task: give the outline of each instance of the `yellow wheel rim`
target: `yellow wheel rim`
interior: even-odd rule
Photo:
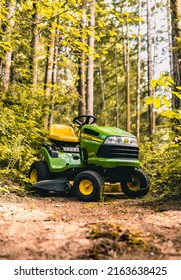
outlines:
[[[36,169],[33,169],[30,175],[30,182],[32,183],[36,183],[38,180],[38,174]]]
[[[136,191],[141,189],[141,183],[139,179],[140,178],[134,177],[132,178],[132,182],[128,182],[127,184],[129,189],[133,191]]]
[[[90,195],[93,191],[93,185],[91,181],[87,179],[85,179],[81,181],[79,185],[79,191],[84,195]]]

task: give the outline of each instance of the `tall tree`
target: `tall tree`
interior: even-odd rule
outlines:
[[[79,115],[84,115],[86,111],[85,96],[86,90],[85,86],[86,78],[86,57],[84,49],[82,49],[79,60],[79,64],[78,67],[79,71],[78,76],[79,76],[78,85],[79,99],[80,97],[78,108]],[[86,27],[86,14],[85,1],[83,0],[82,14],[81,25],[81,39],[82,45],[85,49],[86,39],[85,29]]]
[[[173,71],[173,78],[175,82],[175,87],[176,87],[181,85],[181,49],[177,47],[180,43],[181,33],[181,0],[176,0],[174,1],[170,1],[171,10],[172,16],[172,37],[173,57],[173,66],[174,64]],[[173,106],[175,109],[179,109],[181,106],[181,99],[174,95]]]
[[[126,83],[126,123],[127,131],[130,132],[131,130],[131,110],[130,97],[131,93],[130,84],[130,51],[129,34],[129,13],[127,12],[125,12],[126,22],[126,32],[124,40],[124,49],[125,65],[126,79],[125,77]],[[126,0],[126,8],[128,7],[128,3]]]
[[[51,104],[50,106],[51,95],[53,84],[53,72],[54,60],[55,46],[56,30],[54,22],[53,22],[51,26],[50,31],[48,43],[47,54],[46,67],[44,84],[45,96],[45,127],[49,126],[50,124],[50,115],[51,115],[50,111]]]
[[[90,29],[90,35],[88,40],[89,50],[88,62],[87,73],[87,114],[93,114],[94,95],[94,36],[95,30],[94,32],[95,24],[95,1],[93,0],[90,3],[89,1],[90,9],[90,25],[89,23]]]
[[[35,91],[37,86],[38,80],[38,60],[39,42],[39,31],[38,24],[40,20],[40,16],[37,9],[37,3],[34,2],[33,4],[34,12],[32,17],[33,19],[33,27],[32,34],[33,32],[32,43],[33,52],[32,57],[32,80],[33,88]]]
[[[59,33],[60,31],[57,27],[55,37],[54,55],[53,63],[52,76],[52,88],[50,96],[50,106],[48,120],[48,127],[53,121],[53,114],[55,106],[55,100],[56,92],[57,86],[56,88],[57,83],[58,65],[58,56],[60,41],[60,35]],[[58,20],[59,22],[59,19]]]
[[[138,45],[137,62],[137,88],[136,105],[136,133],[138,142],[140,142],[140,108],[141,90],[141,21],[139,21],[138,28]],[[139,0],[138,5],[138,14],[139,18],[141,18],[142,2],[142,0]]]
[[[48,97],[51,91],[52,85],[52,75],[53,71],[54,57],[55,39],[55,31],[54,24],[52,24],[50,31],[48,46],[47,51],[47,58],[46,67],[44,88],[45,90],[45,95]]]
[[[118,79],[118,63],[117,50],[115,45],[115,68],[116,74],[115,72],[116,78],[116,127],[119,127],[119,94]]]
[[[13,53],[12,46],[13,42],[12,40],[12,36],[13,28],[15,23],[14,19],[16,6],[16,0],[7,0],[6,3],[8,11],[7,14],[7,23],[5,27],[4,41],[7,43],[8,47],[6,53],[5,51],[5,55],[2,66],[2,76],[3,74],[2,83],[2,91],[4,92],[8,91],[9,86],[10,82],[10,77],[12,58],[12,51]]]
[[[151,81],[153,78],[153,63],[152,44],[152,26],[151,21],[152,17],[151,6],[152,8],[151,1],[152,0],[148,0],[147,3],[147,48],[148,66],[148,96],[150,97],[154,97],[154,90],[151,85]],[[148,109],[149,119],[149,131],[150,135],[154,134],[155,130],[155,120],[154,109],[153,104],[150,104]]]

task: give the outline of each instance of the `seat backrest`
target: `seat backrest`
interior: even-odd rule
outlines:
[[[49,128],[49,137],[51,140],[55,140],[61,142],[74,143],[78,143],[79,141],[78,137],[76,137],[73,128],[71,126],[55,124],[51,124]]]
[[[62,136],[60,135],[65,136],[70,136],[74,137],[75,135],[75,134],[72,127],[66,125],[52,124],[54,125],[50,125],[49,131],[49,135],[52,136]]]

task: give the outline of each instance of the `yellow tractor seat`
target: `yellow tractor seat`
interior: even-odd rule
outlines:
[[[52,140],[54,140],[62,142],[66,142],[74,144],[78,143],[79,141],[78,137],[76,137],[74,131],[72,127],[66,125],[52,124],[49,128],[49,138]]]

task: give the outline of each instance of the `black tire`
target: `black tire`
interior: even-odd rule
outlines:
[[[49,170],[48,165],[46,161],[36,161],[31,165],[30,169],[29,174],[30,183],[35,183],[39,181],[51,179],[51,174]]]
[[[29,175],[30,182],[31,184],[35,183],[39,181],[51,179],[51,174],[49,170],[47,162],[43,161],[37,161],[33,163],[30,168]],[[43,196],[43,197],[48,195],[49,191],[47,190],[36,187],[32,188],[39,194],[37,195]]]
[[[104,184],[102,176],[98,173],[94,171],[84,171],[80,173],[75,177],[73,186],[77,196],[79,199],[86,202],[91,201],[99,201],[103,195],[103,186]]]
[[[135,170],[132,176],[132,182],[124,181],[121,182],[121,187],[123,192],[127,197],[132,198],[136,198],[145,196],[148,192],[150,188],[150,182],[148,177],[146,173],[141,169],[135,169]]]

